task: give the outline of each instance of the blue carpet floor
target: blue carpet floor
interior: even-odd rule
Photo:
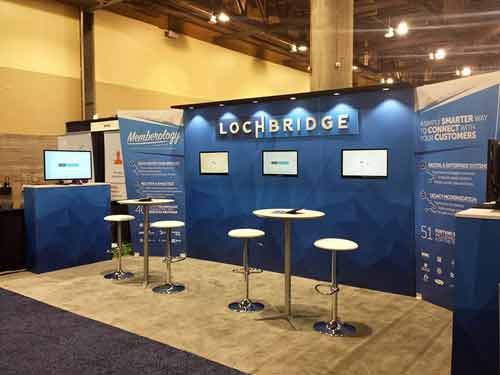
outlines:
[[[243,373],[195,355],[122,330],[48,305],[0,288],[0,375],[7,375],[116,375],[235,375]]]

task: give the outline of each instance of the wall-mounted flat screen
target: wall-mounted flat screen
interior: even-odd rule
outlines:
[[[342,152],[341,162],[342,166],[342,177],[351,178],[386,178],[388,175],[388,149],[344,149]]]
[[[44,180],[88,180],[92,179],[92,159],[90,151],[49,150],[44,150]]]
[[[199,169],[201,175],[229,175],[229,152],[199,152]]]
[[[298,152],[285,150],[281,151],[271,151],[262,151],[262,174],[265,176],[298,176]]]

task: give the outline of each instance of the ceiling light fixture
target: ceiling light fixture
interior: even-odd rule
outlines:
[[[225,104],[221,103],[220,102],[219,107],[224,107],[224,105]]]
[[[210,17],[209,21],[207,21],[211,24],[217,24],[217,18],[215,14],[212,14]]]
[[[392,84],[394,83],[394,79],[392,77],[388,77],[390,78],[387,78],[386,83],[388,84]]]
[[[461,72],[461,74],[463,77],[470,76],[472,73],[472,69],[468,66],[464,66]]]
[[[226,23],[230,21],[230,17],[224,12],[220,12],[217,18],[219,22]]]
[[[290,48],[290,52],[293,53],[297,53],[298,49],[297,50],[297,45],[295,44],[291,44]]]
[[[409,31],[409,27],[407,23],[408,22],[402,21],[398,24],[396,31],[399,36],[403,36],[407,35]]]
[[[290,101],[291,99],[292,101],[296,100],[296,97],[290,97]]]
[[[446,50],[442,48],[438,48],[434,54],[435,59],[437,60],[441,60],[445,59],[446,55]]]
[[[341,95],[340,94],[339,92],[336,92],[332,95],[337,96]]]
[[[353,64],[352,69],[353,71],[357,71],[359,69],[358,66],[354,65]]]
[[[305,45],[301,45],[298,47],[298,51],[302,52],[306,52],[308,49],[309,48]]]
[[[388,91],[391,89],[387,87],[385,87],[381,90],[384,91]]]
[[[387,29],[385,34],[384,35],[385,38],[393,38],[395,34],[394,32],[394,28],[391,26],[390,25]]]

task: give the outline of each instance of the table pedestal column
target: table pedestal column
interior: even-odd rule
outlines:
[[[291,300],[291,261],[292,251],[291,224],[291,220],[285,220],[284,223],[284,270],[285,274],[284,283],[284,289],[285,297],[284,295],[285,307],[285,313],[288,317],[292,317]]]
[[[144,272],[143,285],[146,289],[149,283],[149,206],[145,205],[143,207],[144,218],[143,225],[143,246],[144,268]]]
[[[292,315],[291,294],[291,280],[292,272],[291,274],[292,248],[292,224],[291,220],[284,220],[284,291],[284,312],[279,314],[264,317],[256,320],[273,320],[282,319],[287,320],[293,329],[298,330],[294,322],[294,318],[305,318],[316,317],[317,315]]]

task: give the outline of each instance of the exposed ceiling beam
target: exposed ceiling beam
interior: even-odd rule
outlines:
[[[101,9],[103,9],[116,4],[123,2],[125,0],[99,0],[97,5],[94,6],[87,9],[85,10],[90,11],[95,11]]]

